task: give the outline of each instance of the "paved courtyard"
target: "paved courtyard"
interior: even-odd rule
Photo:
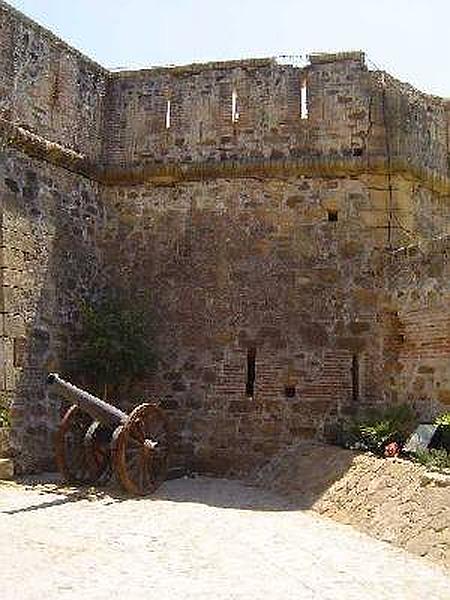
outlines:
[[[131,499],[111,491],[80,490],[49,485],[0,485],[0,599],[5,600],[127,599],[234,600],[248,599],[351,600],[416,600],[425,596],[437,600],[450,600],[450,574],[429,563],[311,512],[298,510],[280,497],[236,482],[198,478],[168,481],[153,498]]]

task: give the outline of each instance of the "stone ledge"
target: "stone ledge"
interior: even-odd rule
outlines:
[[[3,141],[0,137],[0,143],[3,142],[6,146],[10,146],[15,148],[32,158],[36,158],[63,168],[69,171],[88,177],[95,177],[94,168],[92,164],[85,156],[59,144],[48,140],[31,131],[0,117],[0,134],[3,138]]]

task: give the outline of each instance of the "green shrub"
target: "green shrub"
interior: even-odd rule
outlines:
[[[84,304],[82,311],[82,329],[79,350],[71,360],[76,366],[70,370],[95,387],[106,400],[110,387],[115,390],[122,386],[128,386],[137,379],[144,376],[153,370],[156,362],[152,339],[152,326],[145,308],[133,303],[113,298],[109,298],[95,304]]]
[[[433,468],[439,470],[445,470],[450,469],[450,453],[443,449],[418,449],[416,452],[412,453],[412,458],[421,464],[429,468]]]
[[[435,425],[438,426],[439,438],[439,442],[440,446],[450,452],[450,411],[439,416],[435,421]]]
[[[404,444],[416,424],[416,416],[412,409],[407,405],[399,405],[380,410],[373,409],[365,412],[361,415],[346,422],[343,427],[342,436],[342,440],[345,446],[350,448],[368,450],[378,453],[383,453],[386,445],[392,442],[397,442],[400,446]]]
[[[437,426],[450,429],[450,412],[446,412],[448,413],[443,413],[443,414],[436,418],[435,423]]]

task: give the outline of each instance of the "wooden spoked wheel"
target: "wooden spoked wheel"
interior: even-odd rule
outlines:
[[[169,458],[170,438],[169,426],[163,411],[158,406],[150,404],[142,404],[135,409],[118,432],[115,442],[114,459],[115,471],[126,490],[134,494],[143,495],[151,493],[157,489],[166,478]]]
[[[56,437],[55,457],[58,468],[68,482],[79,483],[93,483],[107,476],[110,469],[110,452],[108,443],[109,435],[106,429],[96,421],[93,422],[91,417],[82,411],[77,405],[73,405],[66,413],[62,421]]]

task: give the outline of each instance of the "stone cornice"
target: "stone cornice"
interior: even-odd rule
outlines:
[[[205,162],[130,165],[124,168],[96,163],[85,156],[59,144],[45,139],[0,117],[0,146],[4,145],[13,147],[32,158],[38,159],[88,178],[104,185],[114,186],[151,184],[156,185],[171,185],[186,181],[210,180],[220,178],[283,178],[291,176],[352,177],[366,174],[387,175],[399,175],[417,182],[438,193],[445,195],[450,194],[450,179],[423,168],[418,168],[399,159],[392,159],[389,171],[385,157],[378,155],[372,155],[368,157],[344,157],[340,155],[307,156],[297,158],[275,159],[248,159]]]
[[[0,147],[5,146],[11,146],[21,151],[29,157],[39,159],[78,174],[95,179],[95,169],[92,163],[88,160],[86,156],[63,146],[55,142],[50,141],[24,128],[10,122],[3,118],[0,118]]]

